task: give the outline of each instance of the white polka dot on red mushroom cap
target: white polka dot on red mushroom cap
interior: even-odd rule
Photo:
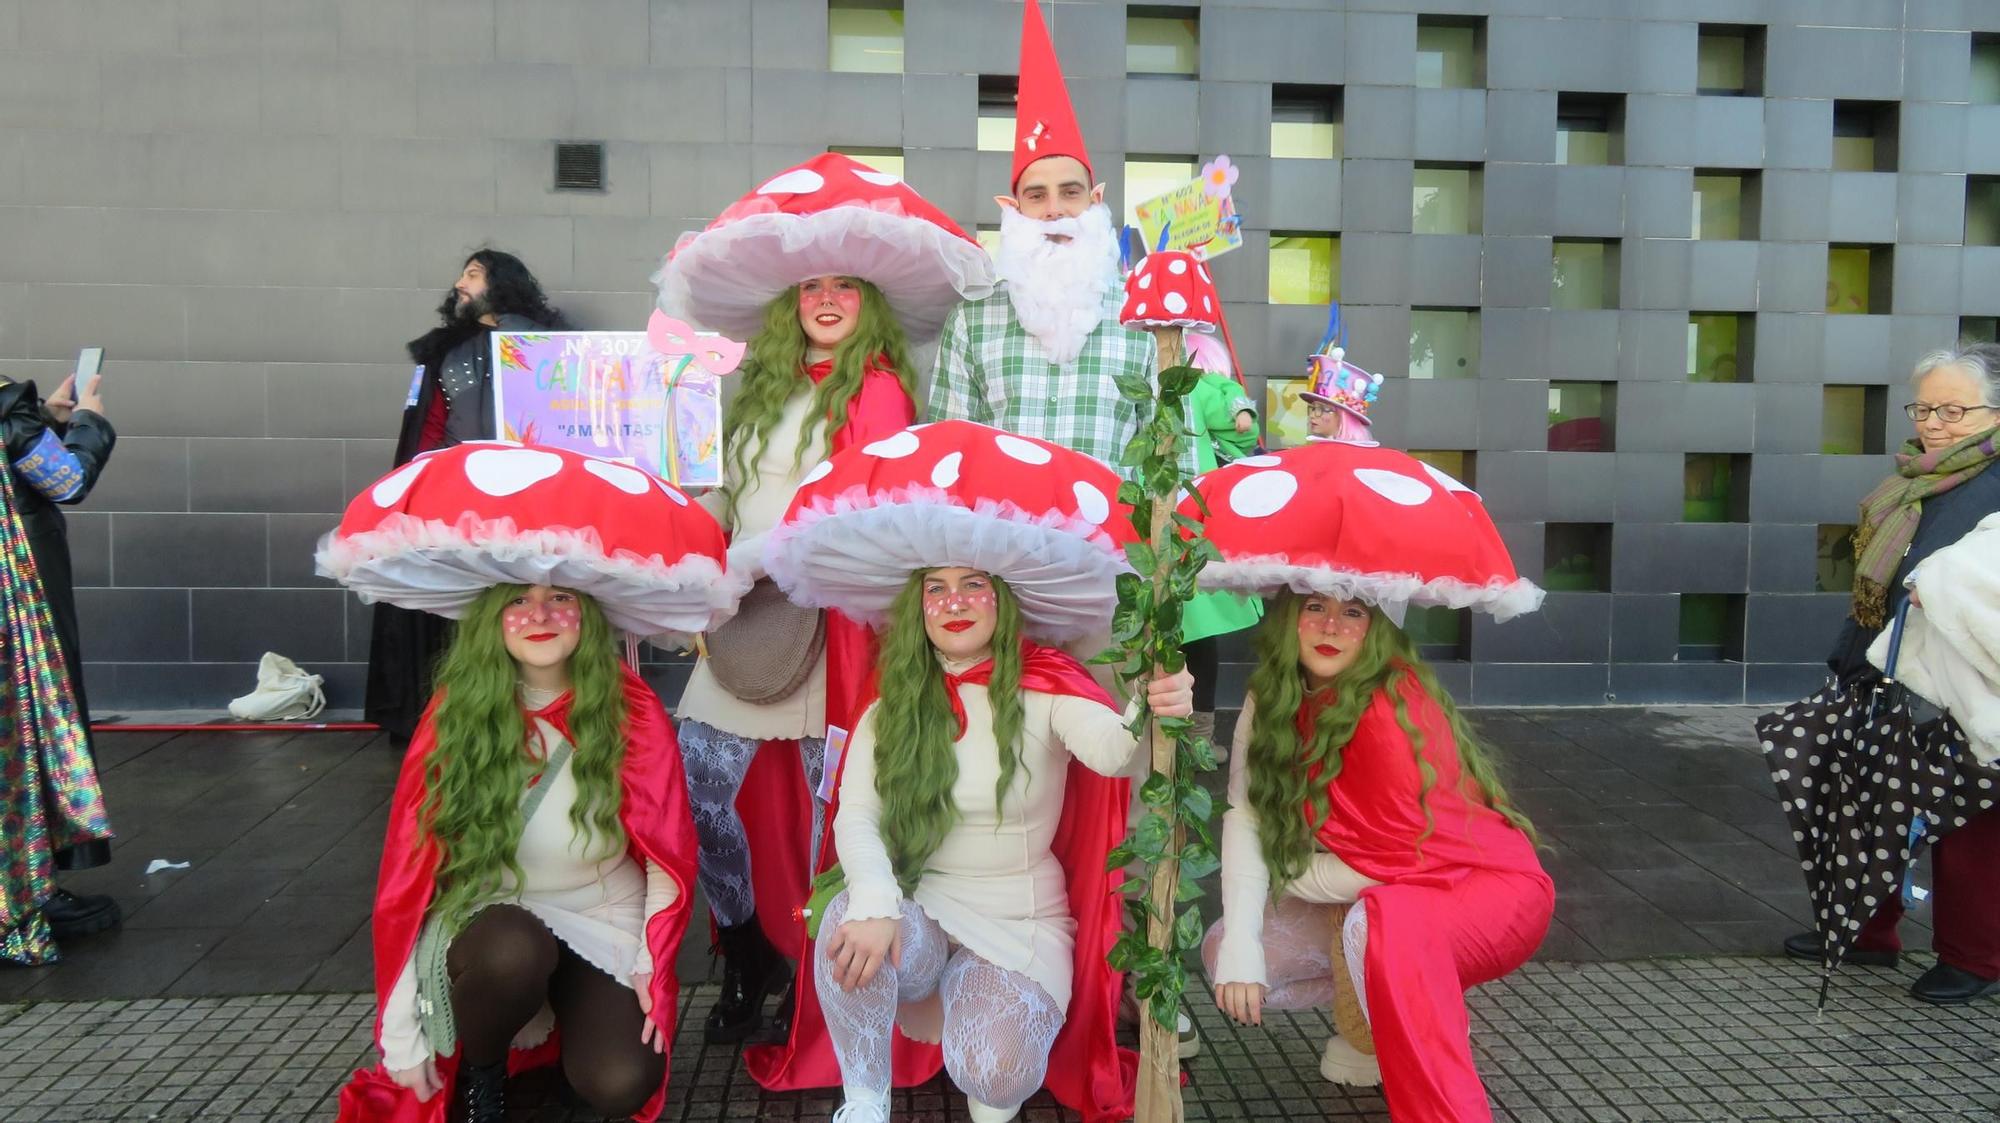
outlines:
[[[583,466],[585,471],[631,495],[645,494],[648,485],[646,474],[626,466],[594,459],[585,459]]]
[[[1457,480],[1433,465],[1424,462],[1423,467],[1433,480],[1450,492],[1476,493],[1472,488]]]
[[[1232,512],[1246,518],[1263,518],[1278,512],[1296,495],[1299,485],[1297,478],[1287,471],[1272,470],[1255,472],[1239,481],[1229,494],[1228,503]]]
[[[1232,466],[1263,468],[1275,467],[1280,465],[1284,462],[1277,456],[1260,454],[1242,458],[1232,462]]]
[[[1169,261],[1167,265],[1168,271],[1176,275],[1184,274],[1187,271],[1188,265],[1185,259],[1177,257]]]
[[[956,483],[960,477],[960,469],[963,458],[962,452],[954,451],[939,460],[931,472],[931,482],[937,487],[949,487]]]
[[[829,475],[834,470],[831,461],[822,461],[807,473],[801,481],[802,486],[815,483]]]
[[[370,491],[370,497],[377,506],[387,508],[400,501],[420,474],[428,467],[428,460],[415,460],[378,482]]]
[[[1142,273],[1138,279],[1137,287],[1142,291],[1149,289],[1153,283],[1153,275],[1150,272],[1146,273]]]
[[[1047,465],[1052,459],[1052,453],[1040,445],[1010,434],[1001,433],[995,437],[995,444],[1002,453],[1020,462],[1032,465]]]
[[[1213,312],[1213,300],[1208,296],[1204,295],[1202,299],[1203,310],[1206,312]]]
[[[664,480],[655,477],[655,482],[661,491],[678,506],[685,507],[689,505],[689,501],[685,494]]]
[[[1204,282],[1212,283],[1212,279],[1205,266],[1198,263],[1196,266],[1196,271],[1201,280]]]
[[[1355,468],[1352,473],[1356,480],[1381,497],[1402,506],[1418,506],[1430,499],[1433,494],[1431,487],[1423,481],[1388,470],[1372,468]]]
[[[885,459],[899,459],[908,456],[917,451],[920,445],[920,438],[912,432],[904,431],[865,446],[862,451],[866,454]]]
[[[522,448],[514,449],[479,449],[465,459],[465,471],[468,479],[479,491],[494,497],[511,496],[558,474],[564,463],[561,457],[553,453]]]
[[[1167,312],[1174,314],[1179,314],[1185,312],[1188,306],[1186,298],[1179,292],[1169,292],[1164,295],[1162,302]]]
[[[816,172],[803,168],[796,168],[783,173],[766,182],[756,190],[759,195],[768,195],[786,193],[801,194],[819,191],[825,184],[824,178]]]
[[[865,182],[878,186],[893,186],[902,182],[901,177],[888,173],[871,170],[857,170],[854,175]]]
[[[1071,487],[1077,502],[1079,515],[1088,522],[1101,525],[1109,516],[1111,509],[1109,500],[1101,490],[1087,481],[1075,481]]]
[[[1141,301],[1135,305],[1133,311],[1135,316],[1143,316],[1147,314],[1148,306],[1145,302]]]

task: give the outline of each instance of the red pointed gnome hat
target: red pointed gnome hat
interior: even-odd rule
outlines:
[[[1050,156],[1069,156],[1081,162],[1094,179],[1094,173],[1058,60],[1037,0],[1025,0],[1021,43],[1016,118],[1016,133],[1010,190],[1016,187],[1029,164]]]

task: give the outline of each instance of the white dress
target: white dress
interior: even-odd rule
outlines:
[[[985,686],[965,685],[958,690],[967,718],[967,734],[957,743],[959,774],[951,795],[962,817],[929,860],[912,898],[958,944],[999,967],[1028,976],[1065,1010],[1071,994],[1075,922],[1070,912],[1064,870],[1051,850],[1064,802],[1068,761],[1072,756],[1102,776],[1126,776],[1147,759],[1125,727],[1126,717],[1101,703],[1081,698],[1024,691],[1021,763],[1000,813],[994,807],[1000,760],[991,734],[992,710]],[[870,707],[848,745],[834,835],[849,894],[847,921],[900,916],[902,898],[880,830],[881,802],[876,788],[874,707]],[[974,663],[945,662],[945,670],[960,674]]]

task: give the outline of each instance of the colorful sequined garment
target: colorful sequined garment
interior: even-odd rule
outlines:
[[[55,890],[53,852],[59,848],[111,836],[107,814],[41,586],[30,545],[14,501],[11,470],[0,449],[0,568],[0,664],[6,671],[0,678],[0,840],[5,847],[0,866],[0,958],[31,966],[52,962],[58,954],[40,906]]]

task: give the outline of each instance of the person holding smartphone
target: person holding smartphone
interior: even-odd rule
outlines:
[[[55,799],[29,801],[44,808],[46,830],[10,831],[7,846],[52,846],[55,870],[87,869],[109,862],[109,835],[96,786],[70,556],[61,506],[82,502],[99,478],[115,446],[116,433],[105,414],[97,365],[101,350],[88,349],[75,372],[44,400],[33,382],[0,379],[0,437],[4,437],[6,510],[0,529],[10,558],[5,599],[31,605],[27,625],[7,630],[5,680],[0,692],[11,747],[55,744],[63,767],[44,776]],[[45,858],[9,852],[0,864],[12,877],[25,867],[32,886],[7,884],[0,912],[11,925],[1,936],[6,954],[21,961],[34,958],[45,938],[22,903],[33,900],[57,941],[119,925],[123,913],[112,897],[76,895],[47,883]],[[46,705],[46,698],[25,698],[29,683],[47,686],[31,673],[43,659],[54,674],[53,694],[73,700],[73,712]],[[93,807],[95,823],[79,830],[76,811]],[[10,813],[23,804],[17,793],[0,788]],[[33,567],[13,564],[22,538]],[[55,651],[45,650],[43,641],[52,633]],[[36,725],[61,722],[61,732]],[[37,598],[46,612],[32,611]]]

